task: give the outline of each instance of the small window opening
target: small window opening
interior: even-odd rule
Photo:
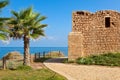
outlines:
[[[105,26],[106,28],[110,27],[110,17],[105,17]]]
[[[84,15],[84,12],[82,11],[78,12],[77,13],[77,14],[82,15]]]

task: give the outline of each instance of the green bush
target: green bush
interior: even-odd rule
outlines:
[[[61,62],[65,63],[68,63],[68,59],[65,59]]]
[[[97,65],[110,66],[120,66],[120,53],[107,53],[107,54],[93,55],[88,57],[82,58],[78,58],[76,61],[76,63],[80,64],[93,65]]]
[[[91,58],[79,58],[79,60],[78,58],[76,62],[79,64],[82,64],[80,63],[89,65],[91,64],[94,64],[95,63],[93,59]]]
[[[72,60],[65,59],[61,62],[66,63],[76,63],[74,62],[76,61]]]
[[[68,63],[74,63],[76,61],[72,60],[69,60]]]
[[[21,65],[23,66],[19,66],[15,69],[20,70],[31,70],[33,69],[29,66],[25,66]]]

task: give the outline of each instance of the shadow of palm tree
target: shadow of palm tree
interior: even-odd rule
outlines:
[[[66,57],[62,57],[64,58],[54,58],[46,60],[45,63],[61,63],[66,59],[68,58]]]

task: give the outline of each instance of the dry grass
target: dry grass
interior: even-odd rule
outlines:
[[[6,55],[5,56],[6,59],[9,60],[19,60],[23,59],[23,55],[20,54],[20,52],[14,51],[12,52],[10,52]]]
[[[45,55],[45,57],[49,57],[53,58],[60,57],[65,57],[63,53],[58,51],[51,51],[53,52],[49,52],[49,53]]]

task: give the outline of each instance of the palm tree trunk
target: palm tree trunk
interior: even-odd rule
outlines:
[[[30,65],[30,60],[29,47],[29,39],[25,34],[24,37],[24,61],[23,65],[31,66]]]

